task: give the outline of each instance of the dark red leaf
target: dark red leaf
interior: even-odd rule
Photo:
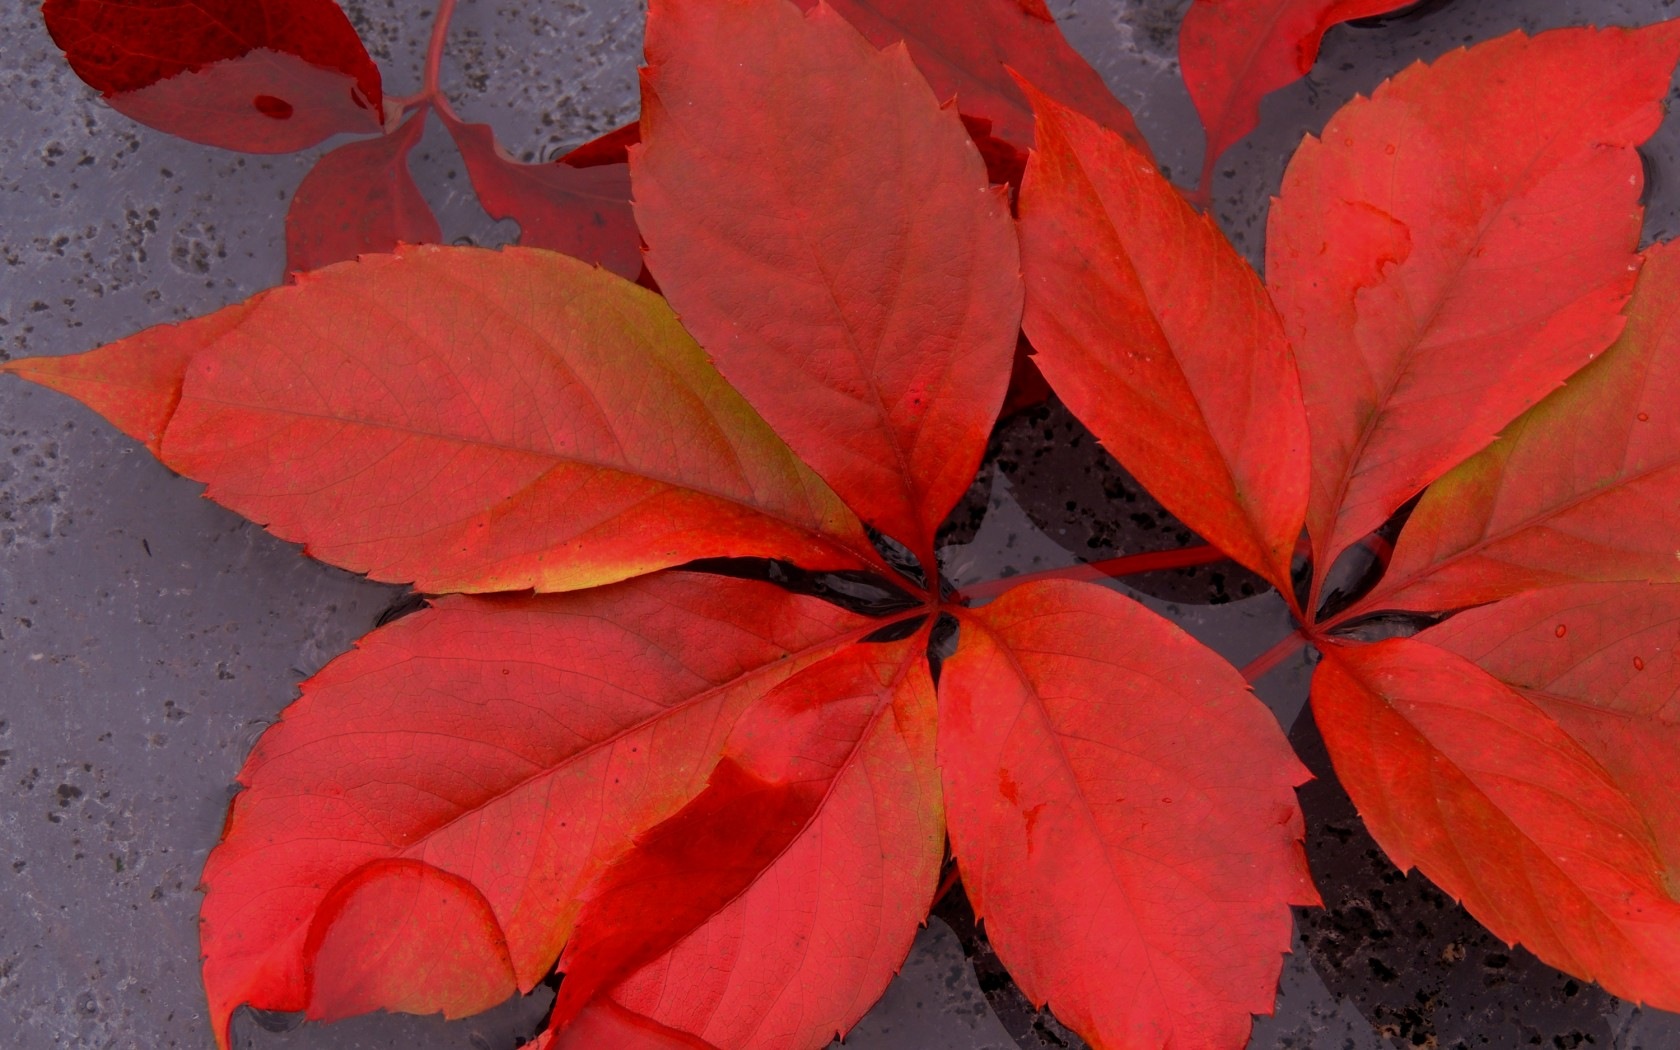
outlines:
[[[559,162],[575,168],[583,168],[615,164],[627,164],[629,148],[639,143],[641,139],[639,122],[633,121],[581,145],[559,158]]]
[[[1673,693],[1632,706],[1592,694],[1541,698],[1510,687],[1463,657],[1427,643],[1426,636],[1355,648],[1327,647],[1313,682],[1312,707],[1339,777],[1377,842],[1402,870],[1415,866],[1503,940],[1522,944],[1547,963],[1603,985],[1614,994],[1674,1010],[1680,1002],[1680,901],[1675,900],[1676,870],[1666,866],[1652,818],[1673,835],[1672,763],[1680,754],[1672,718],[1651,718]],[[1536,621],[1511,645],[1525,656],[1556,628]],[[1577,596],[1542,598],[1562,623]],[[1672,643],[1674,603],[1669,600],[1659,632]],[[1523,620],[1549,619],[1530,601],[1513,613]],[[1474,650],[1487,645],[1472,632],[1449,631]],[[1668,781],[1652,796],[1658,774]]]
[[[1196,213],[1145,157],[1117,135],[1030,89],[1039,114],[1039,145],[1028,168],[1019,203],[1023,264],[1028,292],[1024,328],[1036,351],[1035,361],[1052,387],[1107,448],[1163,505],[1217,547],[1290,593],[1290,561],[1301,530],[1307,495],[1307,426],[1290,348],[1264,287],[1209,217]]]
[[[301,150],[339,132],[373,132],[384,122],[380,74],[347,18],[334,0],[46,0],[41,10],[47,27],[78,76],[101,93],[114,108],[137,121],[196,142],[259,154]]]
[[[901,48],[878,52],[827,6],[805,15],[784,0],[656,0],[649,13],[641,146],[631,152],[637,217],[649,246],[648,265],[682,318],[723,372],[789,443],[863,518],[931,564],[933,533],[971,481],[1004,394],[1019,325],[1021,289],[1015,235],[1002,192],[990,189],[981,159],[955,112],[941,108]]]
[[[527,164],[514,159],[499,146],[489,125],[462,123],[440,113],[459,148],[481,205],[493,219],[512,219],[520,224],[520,245],[554,250],[601,266],[634,281],[642,270],[640,239],[631,207],[629,170],[623,163],[611,160],[638,139],[635,135],[615,133],[604,141],[584,145],[576,165],[569,156],[553,163]]]
[[[1581,581],[1680,581],[1680,292],[1680,248],[1671,244],[1650,250],[1628,311],[1628,324],[1617,344],[1505,430],[1495,443],[1432,485],[1401,532],[1388,573],[1359,608],[1451,609],[1488,601],[1529,588]]]
[[[1317,903],[1301,844],[1305,825],[1292,788],[1308,778],[1276,722],[1231,666],[1168,622],[1114,592],[1087,583],[1024,584],[982,609],[961,614],[961,646],[943,668],[939,689],[939,752],[952,845],[967,893],[1000,959],[1035,1005],[1050,1001],[1058,1018],[1095,1047],[1238,1047],[1246,1045],[1252,1014],[1269,1013],[1293,929],[1289,905]]]
[[[300,275],[298,282],[184,326],[162,326],[79,357],[12,361],[0,367],[70,394],[127,425],[174,469],[208,484],[208,495],[332,564],[428,590],[577,589],[709,556],[781,557],[814,568],[882,567],[858,521],[717,374],[659,297],[610,274],[548,251],[416,247]]]
[[[1498,431],[1610,345],[1622,328],[1620,312],[1636,278],[1642,177],[1637,147],[1657,128],[1680,46],[1680,21],[1637,30],[1565,29],[1530,38],[1517,33],[1410,68],[1333,116],[1320,139],[1307,139],[1292,161],[1269,219],[1267,277],[1297,354],[1312,434],[1313,482],[1307,520],[1320,585],[1338,555],[1456,463],[1490,443]]]
[[[990,135],[1023,153],[1034,144],[1034,120],[1031,105],[1007,71],[1011,69],[1051,97],[1122,135],[1148,155],[1148,148],[1129,111],[1112,94],[1100,75],[1068,44],[1043,0],[831,0],[830,5],[879,48],[903,40],[911,57],[941,101],[954,98],[963,115],[988,121]],[[816,6],[816,0],[796,0],[806,11]]]
[[[671,1033],[732,1050],[816,1050],[849,1028],[873,1004],[903,960],[934,891],[945,838],[934,754],[935,703],[925,660],[926,629],[899,643],[850,647],[786,680],[740,717],[707,789],[682,811],[647,833],[587,891],[576,935],[565,951],[549,1046],[581,1050],[599,1046],[602,1031],[621,1026],[659,1034],[652,1045],[667,1045]]]
[[[1304,77],[1315,63],[1324,34],[1336,24],[1393,11],[1416,0],[1195,0],[1180,25],[1178,46],[1182,75],[1208,135],[1200,185],[1206,194],[1216,161],[1228,148],[1258,126],[1260,100],[1267,94]]]
[[[437,243],[442,232],[432,211],[413,180],[407,164],[408,155],[424,130],[425,114],[420,111],[387,136],[348,143],[323,156],[300,183],[286,217],[287,265],[289,271],[307,271],[367,253],[390,252],[400,243]]]
[[[579,892],[641,833],[673,815],[702,792],[741,713],[876,625],[862,618],[764,584],[682,574],[666,575],[567,596],[452,598],[373,633],[303,686],[303,695],[261,739],[243,770],[224,838],[206,863],[202,930],[206,979],[216,1031],[225,1044],[229,1014],[240,1003],[331,1018],[378,1008],[457,1015],[483,1008],[544,979],[579,918]]]

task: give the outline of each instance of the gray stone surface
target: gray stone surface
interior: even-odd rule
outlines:
[[[303,559],[296,550],[198,498],[200,492],[66,399],[10,381],[0,384],[0,996],[0,1048],[208,1048],[197,966],[195,885],[245,752],[308,676],[369,628],[400,592]],[[320,150],[287,157],[249,157],[203,148],[138,127],[99,103],[69,72],[41,28],[34,0],[0,6],[0,261],[0,356],[68,353],[236,301],[281,278],[282,218],[291,193]],[[1587,1046],[1659,1050],[1680,1046],[1677,1019],[1619,1003],[1499,946],[1419,879],[1401,877],[1376,853],[1329,777],[1308,719],[1300,721],[1294,740],[1323,778],[1306,789],[1312,857],[1329,908],[1301,914],[1298,951],[1287,961],[1276,1017],[1258,1023],[1253,1047],[1345,1048]],[[546,158],[633,113],[640,11],[628,2],[463,2],[445,71],[464,115],[491,123],[518,154]],[[1348,97],[1416,59],[1520,25],[1532,29],[1577,20],[1648,22],[1670,12],[1668,0],[1461,0],[1383,27],[1333,30],[1314,76],[1266,102],[1266,123],[1222,163],[1215,199],[1222,222],[1253,256],[1290,147]],[[996,1050],[1057,1045],[1067,1037],[1004,983],[956,896],[921,937],[904,973],[847,1044],[872,1050]],[[1074,41],[1112,82],[1175,174],[1199,169],[1201,136],[1172,59],[1181,0],[1065,0],[1054,5]],[[993,471],[976,497],[983,513],[956,559],[974,577],[1062,564],[1090,553],[1091,497],[1070,518],[1049,494]],[[505,1049],[533,1030],[547,1003],[542,993],[468,1021],[376,1016],[321,1028],[273,1017],[240,1019],[240,1047]],[[1204,606],[1142,580],[1140,595],[1240,662],[1267,646],[1284,628],[1275,597]],[[391,0],[346,3],[396,93],[416,89],[429,10]],[[515,232],[477,209],[451,147],[430,133],[413,165],[450,238],[500,244]],[[1665,237],[1677,231],[1679,125],[1671,120],[1650,150],[1657,182],[1649,231]],[[1260,690],[1287,725],[1296,721],[1308,667],[1300,660],[1268,677]],[[1099,457],[1058,469],[1107,471]]]

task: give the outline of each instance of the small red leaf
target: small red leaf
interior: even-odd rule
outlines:
[[[1179,58],[1184,80],[1208,135],[1200,186],[1206,193],[1215,164],[1224,152],[1258,125],[1260,99],[1306,75],[1316,60],[1324,33],[1339,23],[1386,13],[1409,5],[1416,0],[1196,0],[1184,16],[1179,32]]]
[[[780,683],[868,632],[875,624],[821,602],[748,581],[672,574],[572,595],[481,599],[455,597],[373,633],[303,686],[303,695],[261,739],[244,769],[224,837],[206,864],[202,931],[206,983],[218,1034],[238,1004],[335,1017],[376,1008],[457,1013],[483,1008],[544,978],[573,929],[581,889],[639,834],[672,814],[701,792],[737,717]]]
[[[1607,347],[1621,330],[1620,308],[1633,288],[1640,221],[1641,164],[1636,147],[1656,129],[1680,46],[1680,21],[1638,30],[1565,29],[1530,38],[1516,33],[1407,70],[1333,116],[1321,139],[1307,139],[1292,161],[1269,219],[1267,276],[1299,361],[1312,438],[1313,484],[1307,519],[1320,586],[1336,557],[1453,465],[1488,444],[1499,430]]]
[[[390,252],[400,243],[435,243],[441,240],[440,225],[411,176],[407,163],[409,151],[419,140],[425,124],[425,113],[420,111],[387,136],[348,143],[322,156],[300,184],[286,216],[287,270],[307,271],[369,253]]]
[[[138,121],[198,143],[257,153],[277,153],[304,149],[338,132],[375,132],[383,122],[380,74],[347,18],[334,0],[45,0],[42,11],[47,28],[79,77],[102,94],[115,109]]]
[[[462,123],[440,113],[461,152],[480,203],[493,219],[512,219],[520,224],[520,245],[554,250],[601,266],[634,281],[642,270],[640,241],[631,207],[629,170],[622,161],[623,149],[637,138],[618,133],[601,142],[585,144],[575,165],[571,154],[554,163],[528,164],[514,159],[499,146],[489,125]]]
[[[1359,648],[1327,647],[1312,686],[1312,707],[1339,777],[1375,839],[1402,870],[1414,865],[1501,939],[1522,944],[1550,965],[1603,984],[1613,993],[1674,1010],[1680,1003],[1680,904],[1671,893],[1672,876],[1639,802],[1574,734],[1604,732],[1608,720],[1626,719],[1609,704],[1559,720],[1566,698],[1543,704],[1501,682],[1463,657],[1417,639],[1397,639]],[[1642,730],[1622,726],[1599,744],[1637,745],[1653,731],[1666,735],[1666,758],[1675,757],[1674,725],[1647,724]],[[1671,784],[1654,800],[1659,812],[1673,809]],[[1622,767],[1637,766],[1653,752],[1647,747],[1641,755],[1619,757]]]
[[[1149,150],[1128,109],[1115,98],[1100,75],[1068,44],[1043,0],[834,0],[829,4],[878,48],[903,41],[916,65],[941,101],[953,98],[964,116],[988,121],[990,135],[1023,153],[1034,144],[1034,120],[1031,105],[1007,70],[1013,71],[1053,98],[1123,136],[1147,155]],[[816,6],[816,0],[796,0],[806,11]]]
[[[560,963],[565,972],[552,1023],[555,1048],[595,1048],[601,1030],[627,1026],[658,1034],[647,1043],[664,1047],[673,1032],[725,1050],[815,1050],[848,1029],[873,1004],[903,960],[935,889],[944,836],[934,752],[935,704],[925,662],[926,629],[899,643],[853,646],[785,681],[740,718],[708,787],[688,807],[648,833],[589,890],[575,935]]]
[[[327,562],[434,593],[459,590],[566,589],[596,585],[708,556],[781,557],[815,569],[881,566],[858,521],[718,376],[660,298],[617,277],[548,251],[418,247],[316,271],[210,319],[153,329],[64,363],[32,358],[0,367],[47,383],[150,432],[162,422],[161,459],[209,486],[206,494]],[[173,382],[180,402],[164,406]]]
[[[1023,262],[1028,292],[1024,328],[1036,351],[1035,363],[1068,406],[1163,505],[1216,546],[1290,594],[1290,562],[1302,525],[1307,496],[1307,427],[1291,352],[1265,288],[1209,217],[1195,212],[1147,159],[1118,136],[1028,88],[1039,114],[1039,145],[1029,165],[1019,204]]]
[[[901,48],[878,52],[825,5],[805,15],[784,0],[656,0],[649,13],[641,146],[631,152],[637,216],[649,245],[648,266],[682,318],[726,375],[790,444],[865,520],[932,563],[932,535],[974,475],[1007,384],[1021,314],[1018,251],[1007,204],[989,185],[980,156],[955,112],[941,108]]]
[[[1388,572],[1360,609],[1409,608],[1436,611],[1482,603],[1529,588],[1581,581],[1680,581],[1680,253],[1672,244],[1650,250],[1628,311],[1628,324],[1617,344],[1505,430],[1497,441],[1431,486],[1401,532]]]
[[[959,652],[945,663],[940,683],[939,752],[951,838],[966,890],[1000,958],[1035,1005],[1049,1001],[1058,1018],[1097,1048],[1242,1047],[1255,1013],[1269,1013],[1293,928],[1289,904],[1317,903],[1302,848],[1303,820],[1293,789],[1307,778],[1273,717],[1228,664],[1171,624],[1109,590],[1086,583],[1024,584],[992,604],[962,616]]]

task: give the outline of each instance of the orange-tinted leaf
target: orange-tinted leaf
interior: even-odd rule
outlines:
[[[1213,544],[1289,593],[1290,558],[1299,537],[1307,498],[1307,426],[1290,349],[1264,287],[1209,217],[1196,212],[1144,157],[1113,133],[1033,91],[1040,118],[1038,146],[1029,165],[1019,204],[1023,263],[1028,293],[1024,325],[1039,369],[1069,407],[1162,504]]]
[[[1149,150],[1128,109],[1116,99],[1099,74],[1068,44],[1043,0],[834,0],[829,4],[879,48],[901,41],[939,99],[953,99],[963,115],[989,122],[988,134],[1024,153],[1034,142],[1034,116],[1027,98],[1009,74],[1010,69],[1057,100],[1122,135],[1147,154]],[[808,11],[817,0],[797,0]]]
[[[46,0],[41,10],[47,27],[78,76],[103,94],[112,107],[138,121],[198,143],[258,153],[277,153],[303,149],[339,132],[375,132],[383,122],[380,74],[342,10],[333,0]]]
[[[1098,1048],[1242,1047],[1254,1013],[1269,1013],[1293,926],[1289,904],[1317,903],[1301,844],[1305,826],[1293,789],[1307,778],[1275,720],[1228,664],[1171,624],[1109,590],[1086,583],[1026,584],[962,618],[959,650],[945,663],[940,683],[939,752],[951,838],[966,890],[994,948],[1025,993]]]
[[[898,643],[853,646],[788,679],[740,717],[706,790],[682,811],[648,833],[588,891],[576,934],[560,962],[565,972],[551,1026],[555,1047],[590,1049],[613,1027],[656,1033],[655,1046],[674,1033],[725,1050],[815,1050],[846,1030],[871,1006],[901,964],[934,892],[944,840],[934,748],[935,704],[924,655],[926,629]]]
[[[1178,42],[1181,71],[1208,136],[1199,186],[1206,193],[1217,159],[1258,125],[1260,99],[1308,74],[1317,57],[1323,36],[1333,26],[1346,21],[1383,14],[1411,4],[1416,0],[1194,0],[1181,23]]]
[[[222,842],[207,861],[202,932],[206,983],[219,1036],[239,1003],[334,1018],[379,1007],[456,1015],[484,1008],[543,979],[573,929],[580,891],[642,832],[672,815],[702,791],[738,716],[784,681],[864,634],[873,622],[757,582],[669,574],[562,597],[450,598],[371,634],[303,686],[303,695],[261,739],[245,767]]]
[[[1018,251],[1006,201],[988,185],[982,161],[956,113],[940,107],[901,47],[879,53],[827,6],[805,15],[784,0],[656,0],[649,13],[641,146],[631,152],[637,217],[649,245],[648,266],[685,323],[731,381],[791,445],[865,520],[931,562],[933,532],[971,481],[1007,386],[1020,315]]]
[[[317,271],[235,308],[234,317],[150,330],[63,364],[34,358],[2,366],[70,393],[103,413],[164,432],[153,444],[169,466],[208,484],[207,495],[336,565],[429,590],[577,589],[716,555],[783,557],[815,569],[880,564],[856,520],[719,377],[659,297],[610,274],[548,251],[419,247]],[[178,389],[172,413],[161,402]]]
[[[1628,311],[1628,324],[1617,344],[1505,430],[1494,444],[1431,485],[1401,533],[1387,574],[1361,607],[1443,610],[1489,601],[1528,588],[1580,581],[1649,580],[1680,582],[1680,249],[1670,245],[1650,250]]]
[[[440,225],[408,171],[408,155],[424,129],[425,113],[417,113],[388,136],[348,143],[323,156],[305,177],[294,196],[286,218],[287,268],[291,271],[312,270],[367,253],[390,252],[400,243],[435,243],[441,240]]]
[[[1680,1004],[1680,909],[1660,845],[1641,803],[1655,803],[1669,833],[1674,829],[1672,781],[1655,800],[1637,798],[1594,753],[1597,748],[1638,747],[1641,753],[1616,758],[1622,768],[1640,771],[1656,751],[1674,759],[1674,723],[1628,719],[1633,712],[1594,698],[1561,720],[1556,715],[1583,701],[1560,695],[1545,702],[1512,688],[1463,657],[1417,639],[1399,639],[1359,648],[1329,647],[1312,683],[1313,710],[1337,772],[1375,839],[1402,870],[1414,865],[1504,941],[1522,943],[1548,964],[1603,984],[1613,993],[1672,1009]],[[1536,632],[1521,647],[1533,650]],[[1661,630],[1672,642],[1672,622]]]
[[[1331,118],[1321,140],[1307,139],[1292,161],[1269,219],[1267,277],[1297,354],[1312,434],[1313,482],[1307,521],[1320,584],[1337,555],[1456,463],[1488,444],[1498,431],[1608,346],[1622,329],[1621,310],[1636,277],[1642,177],[1636,146],[1656,130],[1680,45],[1680,21],[1638,30],[1565,29],[1530,38],[1515,33],[1407,70]]]
[[[633,281],[642,270],[640,241],[631,208],[629,172],[622,160],[614,164],[610,157],[626,148],[623,135],[601,144],[586,144],[579,159],[586,163],[573,166],[570,155],[554,163],[530,164],[515,160],[499,146],[489,125],[462,123],[440,113],[461,152],[480,203],[491,218],[516,220],[520,226],[520,245],[550,249],[602,266]]]

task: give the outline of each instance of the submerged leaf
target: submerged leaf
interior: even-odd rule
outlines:
[[[138,121],[195,142],[256,153],[278,153],[304,149],[338,132],[376,132],[383,122],[380,74],[339,5],[327,0],[46,0],[41,9],[46,25],[78,76],[102,94],[113,108]]]

